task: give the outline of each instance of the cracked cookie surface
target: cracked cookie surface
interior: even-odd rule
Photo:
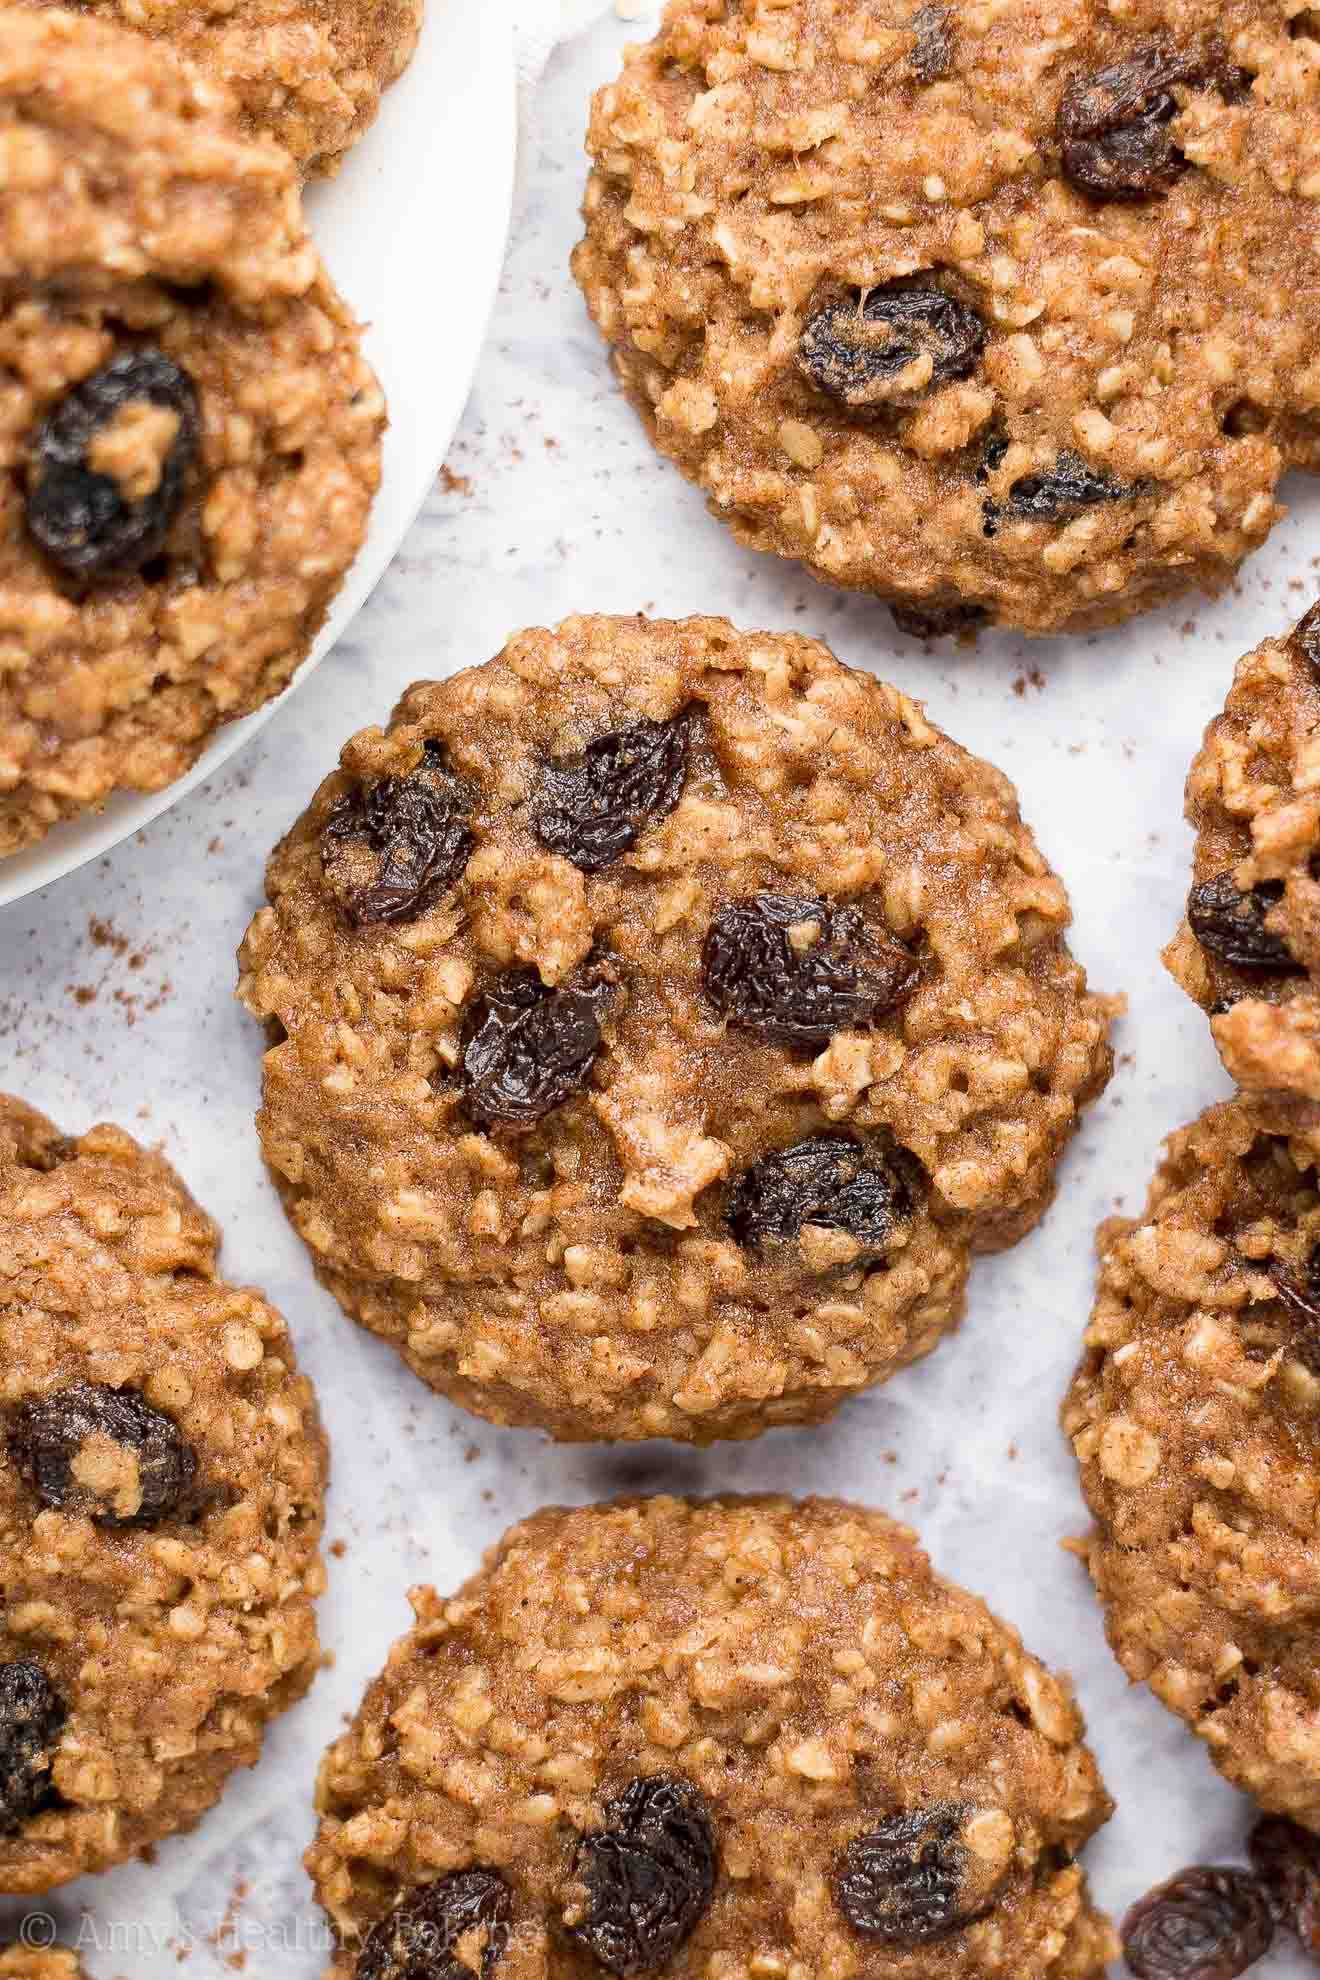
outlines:
[[[1314,1122],[1320,1097],[1320,701],[1320,607],[1315,607],[1284,637],[1264,641],[1240,660],[1223,711],[1210,723],[1186,781],[1186,813],[1197,834],[1187,917],[1163,957],[1174,978],[1210,1016],[1213,1036],[1230,1076],[1273,1108],[1281,1124]]]
[[[414,54],[423,15],[423,0],[260,0],[154,0],[148,9],[135,0],[97,0],[87,11],[153,37],[231,94],[248,135],[276,140],[305,172],[331,172],[375,119],[383,90],[401,75]]]
[[[356,324],[327,279],[303,220],[295,169],[281,149],[237,134],[226,95],[139,35],[59,10],[6,9],[0,39],[0,165],[6,185],[0,240],[0,857],[123,789],[157,791],[187,771],[216,729],[279,693],[305,655],[361,542],[378,477],[384,402],[359,349]]]
[[[1312,272],[1320,194],[1320,33],[1314,13],[1284,0],[1136,0],[1119,12],[1094,0],[876,9],[868,0],[671,0],[654,41],[628,52],[621,76],[595,96],[588,141],[592,165],[574,271],[646,429],[744,543],[802,561],[817,577],[889,597],[904,628],[923,636],[991,621],[1046,633],[1116,621],[1190,584],[1214,591],[1274,524],[1279,475],[1320,460],[1320,302]]]
[[[1118,1945],[1091,1904],[1077,1853],[1111,1809],[1070,1693],[980,1601],[934,1574],[910,1531],[878,1513],[829,1500],[656,1498],[539,1513],[510,1530],[453,1598],[414,1589],[415,1622],[322,1762],[316,1797],[322,1823],[306,1864],[341,1941],[334,1976],[392,1973],[383,1949],[442,1912],[447,1880],[484,1878],[488,1924],[468,1938],[466,1967],[500,1980],[650,1971],[679,1980],[719,1970],[908,1975],[913,1980],[1051,1980],[1100,1974]],[[633,1920],[613,1909],[613,1865],[639,1900]],[[645,1823],[646,1801],[669,1812],[669,1827]]]
[[[1070,910],[1001,773],[955,746],[905,696],[800,637],[737,632],[727,621],[579,618],[518,634],[491,663],[406,692],[388,729],[363,730],[269,862],[267,897],[240,950],[240,998],[269,1029],[259,1135],[285,1204],[323,1279],[351,1315],[393,1344],[425,1380],[479,1414],[570,1438],[671,1436],[702,1441],[827,1416],[842,1398],[927,1351],[958,1319],[970,1253],[1012,1243],[1041,1215],[1080,1108],[1108,1079],[1110,1000],[1091,993],[1064,940]]]
[[[320,1661],[313,1605],[325,1579],[318,1551],[327,1453],[310,1384],[298,1374],[285,1323],[258,1293],[228,1285],[217,1276],[218,1232],[165,1162],[108,1125],[70,1140],[21,1102],[0,1096],[0,1782],[0,1888],[39,1893],[86,1871],[108,1868],[196,1821],[221,1793],[228,1774],[257,1760],[266,1723],[305,1692]]]
[[[1320,1621],[1319,1470],[1315,1430],[1320,1416],[1320,1211],[1315,1144],[1269,1134],[1249,1105],[1237,1100],[1211,1109],[1169,1139],[1141,1218],[1102,1226],[1098,1295],[1086,1336],[1086,1350],[1062,1410],[1095,1526],[1081,1547],[1104,1609],[1110,1646],[1131,1679],[1142,1681],[1205,1741],[1215,1765],[1263,1806],[1320,1829],[1320,1688],[1316,1676]]]

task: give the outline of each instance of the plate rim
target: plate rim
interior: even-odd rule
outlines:
[[[373,555],[364,543],[331,605],[328,618],[311,649],[280,693],[247,715],[219,727],[196,762],[178,778],[155,792],[114,791],[103,807],[61,822],[38,842],[0,861],[0,911],[43,892],[144,829],[224,767],[276,714],[346,635],[399,553],[424,506],[466,408],[503,270],[512,215],[518,145],[517,84],[512,16],[503,4],[468,8],[459,0],[479,36],[488,35],[489,59],[503,71],[489,97],[489,114],[500,117],[487,156],[487,185],[493,180],[492,207],[499,216],[495,248],[483,269],[465,268],[465,284],[480,305],[472,312],[472,343],[464,393],[424,474],[404,504],[397,532],[391,531]],[[456,0],[428,0],[432,16]],[[346,296],[349,306],[358,309],[358,298]],[[369,332],[370,310],[364,312]]]

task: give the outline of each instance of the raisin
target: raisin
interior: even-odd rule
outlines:
[[[686,777],[688,754],[688,721],[683,715],[662,724],[645,719],[592,741],[577,755],[545,764],[533,802],[532,827],[540,843],[590,874],[603,870],[629,850],[645,828],[668,815],[679,801]]]
[[[890,601],[890,611],[896,625],[901,632],[916,639],[927,640],[956,635],[986,623],[989,617],[988,609],[984,605],[956,600],[948,601],[918,599],[906,601]]]
[[[1245,891],[1237,886],[1229,871],[1193,887],[1188,897],[1187,914],[1190,929],[1204,950],[1236,967],[1253,970],[1295,970],[1297,966],[1284,939],[1266,927],[1266,915],[1282,899],[1283,883],[1271,880]]]
[[[853,410],[865,410],[879,404],[910,405],[945,382],[968,376],[979,362],[986,340],[986,328],[977,311],[941,289],[904,282],[831,300],[814,311],[803,327],[798,346],[798,367],[823,392]],[[922,356],[930,358],[930,374],[911,390],[895,385],[896,378]]]
[[[602,1041],[600,1014],[609,987],[599,982],[583,987],[547,988],[533,970],[512,970],[471,1005],[463,1029],[462,1072],[467,1108],[479,1126],[529,1126],[584,1088]]]
[[[513,1900],[508,1886],[498,1874],[484,1869],[471,1869],[441,1877],[415,1890],[370,1929],[354,1966],[355,1980],[484,1980],[506,1950]]]
[[[909,59],[913,73],[921,83],[932,83],[948,75],[953,68],[954,42],[952,19],[948,7],[930,4],[922,6],[911,22],[915,35],[915,43]]]
[[[622,1977],[657,1971],[687,1940],[709,1907],[716,1877],[716,1846],[713,1826],[704,1799],[691,1783],[679,1777],[658,1775],[634,1779],[604,1810],[606,1827],[582,1838],[574,1862],[574,1879],[585,1892],[585,1907],[573,1906],[569,1930],[603,1967]]]
[[[979,1912],[963,1909],[962,1897],[968,1869],[967,1850],[961,1838],[965,1811],[953,1804],[936,1804],[932,1807],[898,1812],[848,1843],[835,1869],[834,1886],[836,1901],[848,1923],[863,1936],[902,1946],[914,1946],[945,1938],[967,1926]]]
[[[1112,501],[1130,499],[1137,491],[1136,487],[1096,472],[1079,456],[1067,450],[1059,455],[1053,469],[1023,475],[1011,484],[1005,502],[987,498],[983,506],[983,534],[993,537],[1002,521],[1038,521],[1054,523],[1070,520],[1088,509]],[[1008,445],[997,443],[997,454],[987,449],[986,466],[992,470],[1001,462]]]
[[[1316,676],[1320,681],[1320,603],[1310,609],[1295,626],[1291,635],[1292,642],[1299,653],[1310,665]]]
[[[106,1526],[155,1524],[177,1511],[191,1491],[197,1468],[197,1457],[172,1420],[149,1405],[137,1391],[79,1382],[19,1406],[10,1424],[8,1447],[15,1466],[45,1506],[88,1517]],[[123,1478],[103,1488],[83,1483],[74,1470],[80,1454],[92,1438],[106,1439],[133,1461]]]
[[[1289,1345],[1289,1352],[1314,1374],[1320,1375],[1320,1244],[1312,1248],[1301,1275],[1294,1275],[1282,1260],[1274,1259],[1267,1268],[1274,1282],[1276,1294],[1296,1324]]]
[[[1056,129],[1065,175],[1077,189],[1099,200],[1144,199],[1165,193],[1187,163],[1175,144],[1170,127],[1179,107],[1171,88],[1179,83],[1217,90],[1230,101],[1241,94],[1251,79],[1226,60],[1218,47],[1197,58],[1148,43],[1127,59],[1090,74],[1073,77],[1064,89],[1057,112]]]
[[[27,527],[40,548],[69,577],[85,582],[132,575],[159,553],[178,512],[198,447],[199,419],[196,392],[188,375],[158,349],[145,348],[120,355],[73,388],[47,412],[36,434],[26,496]],[[133,495],[117,478],[90,465],[94,444],[130,407],[155,406],[175,415],[178,424],[162,458],[155,486]]]
[[[1266,1891],[1254,1876],[1235,1868],[1192,1866],[1157,1887],[1131,1907],[1122,1924],[1121,1937],[1126,1965],[1138,1980],[1234,1980],[1267,1951],[1273,1937],[1274,1923]]]
[[[1285,1816],[1265,1815],[1256,1822],[1248,1837],[1247,1854],[1272,1906],[1276,1922],[1292,1930],[1311,1957],[1320,1957],[1320,1838]]]
[[[838,1030],[874,1021],[891,1009],[915,988],[918,972],[912,954],[891,936],[877,937],[856,909],[840,907],[822,898],[761,894],[727,903],[716,913],[705,938],[702,957],[706,996],[729,1021],[769,1041],[807,1047],[823,1046]]]
[[[475,841],[467,819],[471,806],[470,788],[449,769],[442,745],[427,741],[418,765],[406,775],[391,775],[338,801],[321,831],[322,868],[354,927],[414,920],[428,910],[459,880]]]
[[[1275,1260],[1270,1268],[1278,1294],[1294,1313],[1311,1324],[1320,1327],[1320,1245],[1316,1245],[1310,1252],[1304,1271],[1300,1279],[1293,1276],[1281,1261]]]
[[[12,1835],[54,1798],[51,1771],[53,1750],[67,1717],[65,1705],[39,1664],[26,1660],[0,1664],[0,1833]]]
[[[905,1180],[882,1155],[843,1135],[819,1134],[757,1162],[732,1184],[723,1217],[739,1242],[752,1248],[764,1240],[795,1241],[805,1224],[840,1230],[855,1238],[866,1252],[882,1254],[912,1214],[912,1195]]]
[[[1003,433],[992,433],[985,443],[982,460],[976,471],[976,479],[982,482],[986,481],[989,475],[1000,467],[1007,455],[1011,443]]]

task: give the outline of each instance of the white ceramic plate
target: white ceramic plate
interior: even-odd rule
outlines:
[[[316,644],[286,692],[290,694],[330,649],[368,597],[419,511],[459,421],[479,354],[502,263],[510,209],[516,144],[516,113],[512,26],[506,7],[463,0],[431,0],[416,56],[403,78],[387,92],[374,127],[345,162],[336,180],[311,187],[307,203],[313,229],[335,283],[368,328],[364,345],[386,392],[391,423],[384,442],[382,482],[364,544]],[[0,863],[0,907],[51,883],[133,834],[212,773],[269,719],[282,697],[220,731],[191,771],[159,793],[117,796],[102,811],[55,828],[39,845]]]

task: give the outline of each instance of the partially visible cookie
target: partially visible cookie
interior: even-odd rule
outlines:
[[[240,950],[242,1001],[269,1029],[259,1134],[287,1209],[325,1281],[350,1314],[395,1345],[424,1380],[483,1416],[572,1438],[721,1438],[824,1417],[845,1397],[928,1351],[959,1317],[970,1253],[1013,1243],[1043,1212],[1081,1108],[1108,1080],[1110,1000],[1092,993],[1066,945],[1069,905],[998,770],[960,749],[899,692],[798,636],[740,632],[720,618],[666,622],[598,617],[520,633],[487,665],[407,691],[388,729],[359,733],[268,864],[267,896]]]
[[[693,1980],[713,1974],[903,1975],[909,1980],[1084,1980],[1118,1953],[1112,1930],[1091,1905],[1077,1853],[1111,1811],[1070,1693],[980,1601],[935,1575],[910,1530],[875,1512],[829,1500],[655,1498],[539,1513],[510,1530],[453,1598],[414,1589],[415,1622],[322,1762],[316,1797],[322,1823],[306,1864],[340,1940],[335,1980],[469,1970],[487,1980],[646,1974]]]
[[[890,599],[901,627],[924,637],[992,622],[1047,633],[1117,621],[1192,584],[1216,590],[1282,514],[1274,490],[1285,468],[1320,461],[1320,295],[1313,264],[1320,42],[1314,11],[1269,0],[998,0],[991,6],[864,0],[669,0],[657,36],[626,54],[621,75],[595,95],[587,141],[592,165],[574,271],[647,431],[745,544],[800,561],[814,576]]]
[[[30,1946],[15,1944],[0,1950],[0,1980],[85,1980],[75,1952],[56,1946]]]
[[[313,1603],[325,1579],[318,1548],[327,1453],[310,1384],[298,1375],[285,1323],[258,1293],[228,1285],[217,1274],[218,1232],[167,1164],[109,1125],[70,1140],[22,1103],[0,1096],[0,1710],[0,1890],[33,1893],[120,1862],[195,1821],[218,1797],[230,1772],[257,1760],[266,1723],[305,1692],[320,1662]]]
[[[304,172],[335,172],[347,151],[374,121],[383,90],[401,75],[415,52],[425,0],[155,0],[146,8],[137,0],[92,0],[87,12],[152,36],[232,94],[247,135],[278,141]]]
[[[1312,608],[1286,637],[1264,641],[1240,660],[1223,712],[1211,722],[1187,780],[1186,815],[1196,830],[1194,878],[1184,922],[1163,958],[1177,981],[1210,1015],[1212,1032],[1227,1069],[1241,1088],[1320,1103],[1320,610]]]
[[[217,727],[276,695],[305,655],[361,542],[378,476],[383,403],[350,314],[325,275],[303,220],[294,166],[276,146],[237,135],[225,95],[142,36],[69,12],[11,9],[0,15],[0,692],[0,857],[39,839],[57,822],[99,804],[116,789],[157,790],[189,769]]]
[[[1082,1360],[1062,1409],[1096,1525],[1082,1545],[1118,1661],[1205,1741],[1216,1766],[1262,1805],[1320,1830],[1320,1208],[1314,1144],[1268,1134],[1249,1105],[1236,1101],[1210,1109],[1168,1141],[1142,1217],[1102,1228],[1099,1287]]]

